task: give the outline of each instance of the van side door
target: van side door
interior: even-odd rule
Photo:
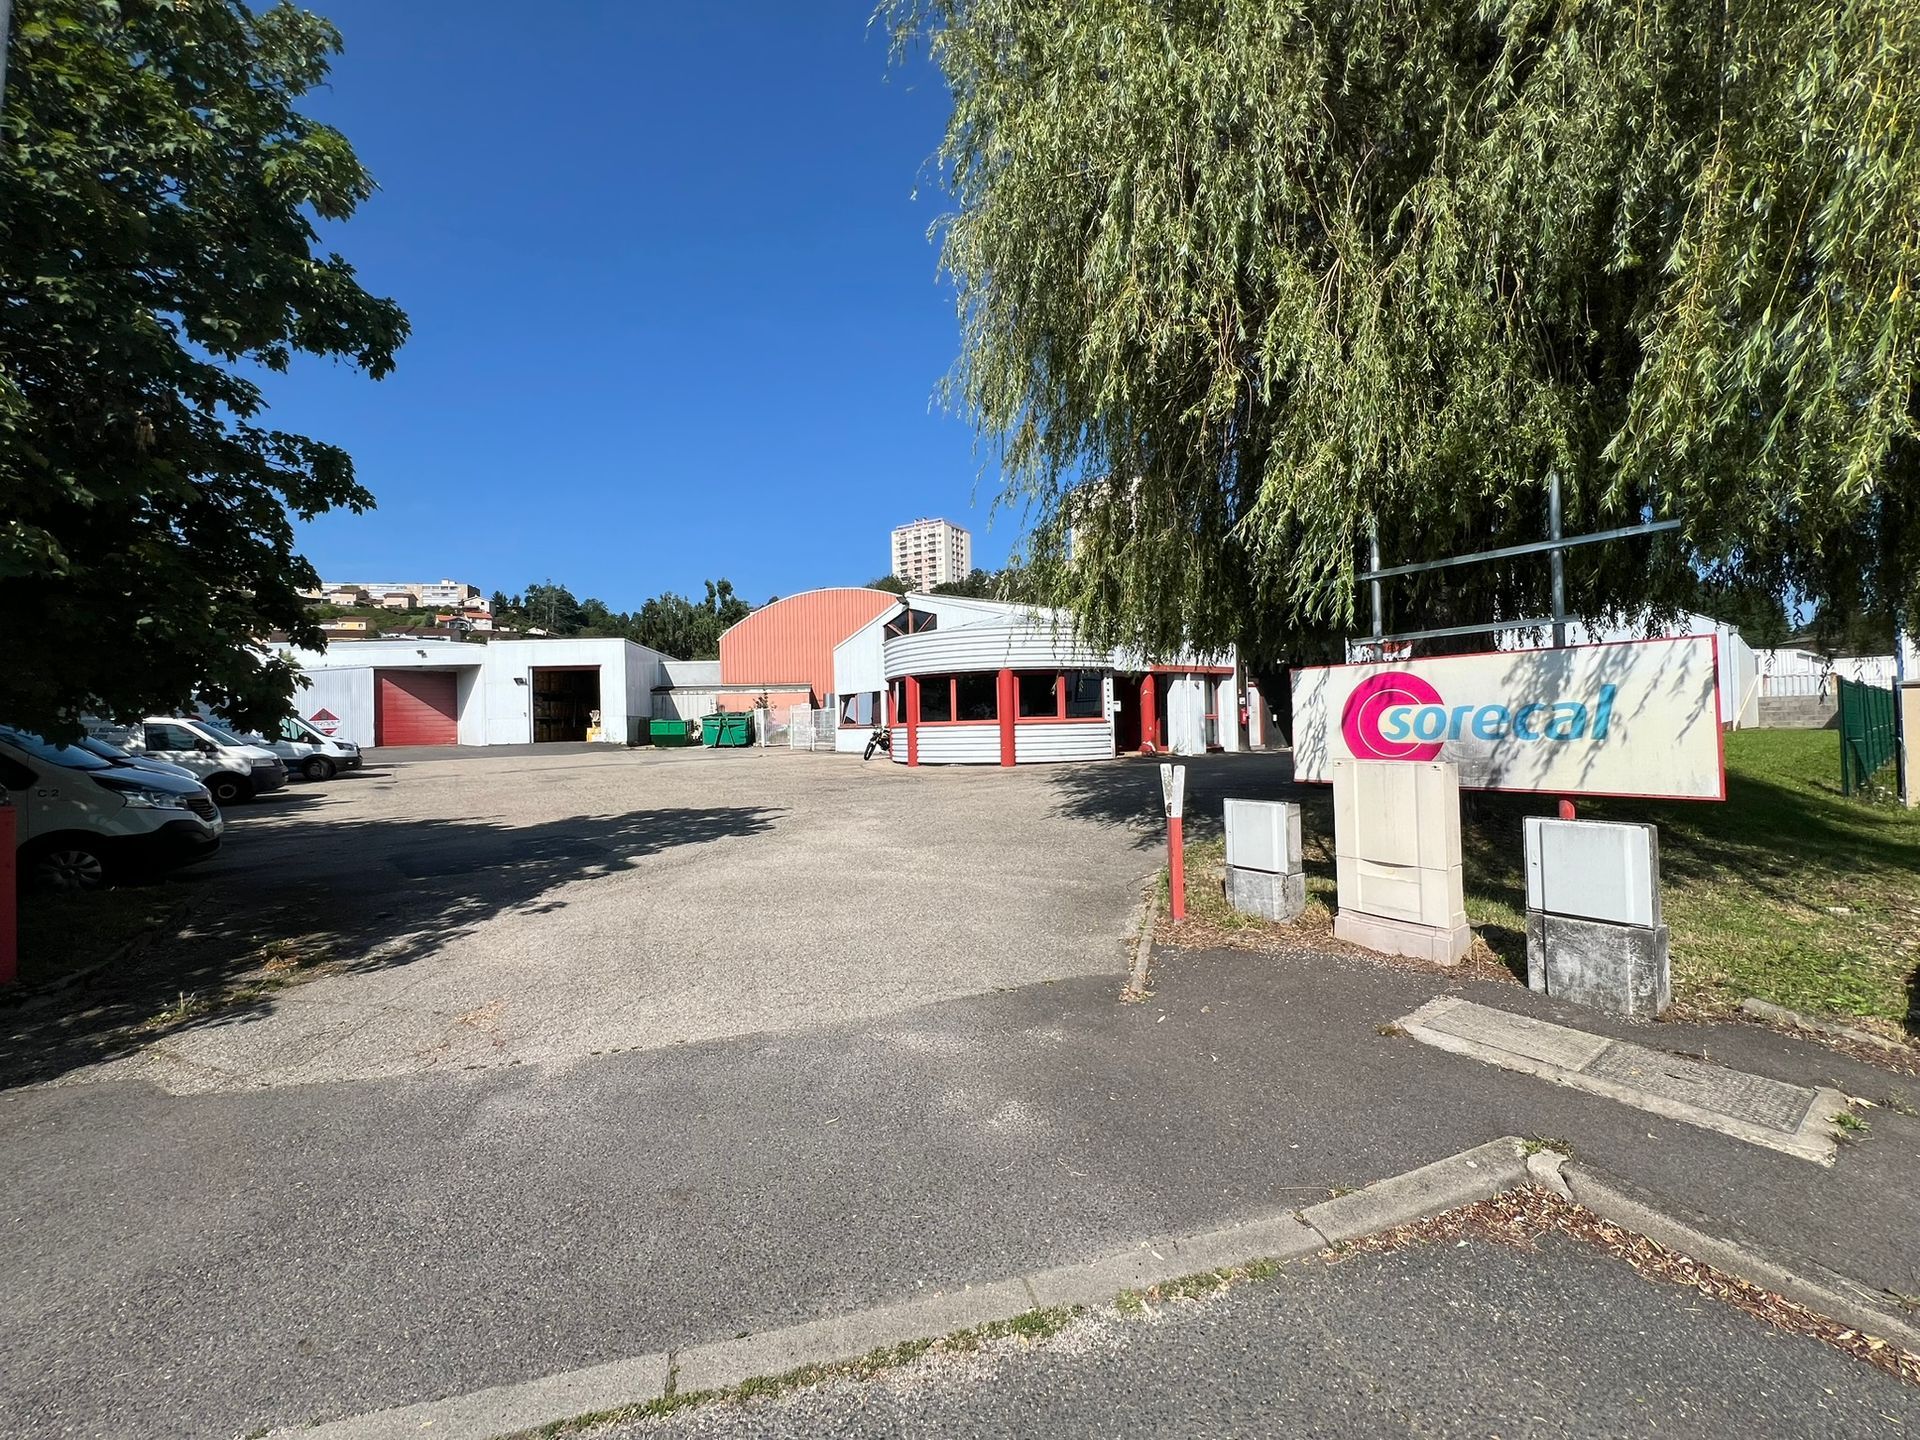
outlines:
[[[203,776],[219,768],[217,761],[194,732],[179,724],[154,722],[143,726],[143,750],[151,757],[184,766]]]

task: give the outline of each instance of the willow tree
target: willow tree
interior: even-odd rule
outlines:
[[[1575,607],[1587,613],[1682,603],[1706,581],[1851,608],[1912,608],[1920,546],[1915,374],[1920,338],[1920,5],[1907,0],[1239,0],[901,0],[888,11],[901,45],[925,43],[948,81],[954,106],[939,160],[955,206],[940,228],[943,264],[956,283],[963,339],[950,397],[974,416],[1049,553],[1071,528],[1075,563],[1056,568],[1059,593],[1101,634],[1153,644],[1334,630],[1353,624],[1370,529],[1390,562],[1543,538],[1549,474],[1562,477],[1570,529],[1679,518],[1677,535],[1580,551],[1570,568]],[[1397,587],[1401,619],[1431,622],[1542,613],[1546,568],[1535,560]]]

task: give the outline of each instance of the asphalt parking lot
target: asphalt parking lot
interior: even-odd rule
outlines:
[[[224,853],[179,882],[219,896],[220,925],[283,939],[325,960],[315,978],[233,1013],[178,1028],[137,1052],[82,1068],[69,1079],[142,1079],[179,1093],[527,1063],[562,1065],[589,1055],[828,1024],[1036,982],[1124,972],[1127,921],[1156,862],[1135,826],[1076,806],[1053,770],[941,771],[795,751],[654,751],[579,746],[375,755],[366,771],[234,809]]]

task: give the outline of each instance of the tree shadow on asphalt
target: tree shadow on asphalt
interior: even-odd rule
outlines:
[[[1331,793],[1329,787],[1295,785],[1290,752],[1260,752],[1185,757],[1169,756],[1127,756],[1088,764],[1051,767],[1047,779],[1058,796],[1055,814],[1134,831],[1136,849],[1164,846],[1166,831],[1161,795],[1160,763],[1174,763],[1186,767],[1184,819],[1189,839],[1213,838],[1222,833],[1224,799],[1290,800],[1324,810],[1331,829]]]
[[[566,905],[559,887],[609,877],[661,852],[768,832],[784,810],[755,806],[686,808],[574,817],[519,828],[481,819],[320,820],[323,796],[295,791],[232,811],[226,844],[217,860],[146,887],[155,921],[116,960],[63,987],[29,991],[0,1010],[0,1088],[48,1080],[86,1065],[122,1056],[190,1027],[232,1024],[272,1012],[275,990],[299,978],[389,970],[431,956],[498,915],[549,913]]]

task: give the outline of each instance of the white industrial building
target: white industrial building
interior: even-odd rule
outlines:
[[[337,643],[320,652],[278,647],[300,667],[309,684],[295,695],[298,712],[323,731],[362,745],[487,745],[594,739],[619,745],[644,741],[655,687],[663,683],[666,656],[624,639],[541,638],[472,644],[440,639],[388,639]]]
[[[892,728],[891,758],[899,764],[1014,764],[1105,758],[1126,752],[1192,754],[1241,748],[1235,653],[1205,656],[1188,651],[1164,661],[1081,645],[1064,614],[1022,605],[916,593],[860,628],[833,648],[837,750],[861,752],[876,723]]]

